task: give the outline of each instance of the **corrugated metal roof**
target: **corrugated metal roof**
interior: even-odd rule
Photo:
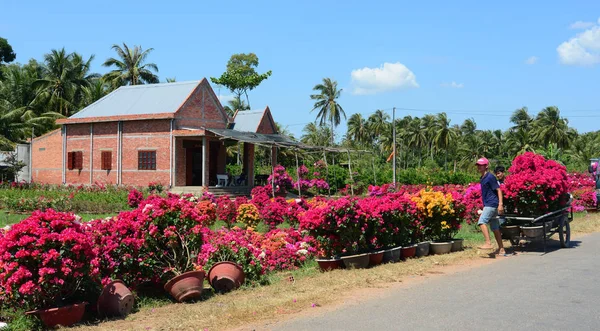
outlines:
[[[79,119],[97,117],[137,115],[169,113],[175,113],[201,81],[190,81],[188,82],[183,82],[127,86],[121,87],[102,98],[70,117],[70,119]]]
[[[255,133],[257,130],[261,120],[266,110],[266,109],[262,110],[258,110],[238,111],[236,116],[234,120],[235,123],[234,130],[244,132],[251,132]]]

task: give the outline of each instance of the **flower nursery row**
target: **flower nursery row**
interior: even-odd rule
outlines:
[[[205,194],[201,197],[169,194],[165,196],[151,195],[144,199],[142,194],[130,191],[128,202],[134,209],[110,218],[81,223],[76,215],[52,210],[36,211],[28,218],[0,233],[0,298],[3,309],[27,309],[50,325],[69,323],[43,320],[46,312],[56,313],[53,307],[68,307],[72,313],[74,305],[81,302],[94,303],[94,311],[101,316],[128,314],[133,305],[130,289],[151,285],[159,286],[180,302],[202,297],[204,278],[217,292],[226,292],[244,284],[255,285],[266,284],[268,272],[298,268],[308,259],[317,258],[323,269],[340,268],[340,261],[351,267],[362,267],[384,261],[396,261],[402,256],[424,255],[429,247],[435,254],[460,249],[461,240],[454,238],[464,220],[473,223],[481,206],[481,193],[477,183],[468,186],[452,185],[429,187],[416,185],[396,187],[389,185],[370,187],[368,197],[356,197],[297,199],[286,200],[281,197],[272,197],[272,186],[254,188],[251,199],[243,197],[233,199]],[[561,205],[567,192],[588,189],[587,176],[567,175],[565,168],[530,152],[516,158],[504,185],[507,211],[524,214],[539,214]],[[261,221],[268,225],[268,232],[262,233],[255,230]],[[225,227],[213,229],[216,221],[224,222]],[[287,229],[277,228],[284,223],[290,224]],[[578,200],[587,203],[583,192]]]

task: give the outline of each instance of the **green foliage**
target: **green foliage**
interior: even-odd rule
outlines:
[[[13,50],[11,45],[8,43],[7,39],[0,37],[0,66],[1,66],[6,63],[13,62],[16,57],[16,55]]]
[[[112,57],[106,60],[102,65],[106,67],[117,67],[104,75],[103,79],[107,82],[114,88],[126,85],[134,85],[159,83],[159,77],[152,72],[158,72],[158,68],[156,64],[152,63],[145,63],[148,56],[154,49],[150,48],[143,50],[141,46],[135,46],[131,50],[124,42],[122,47],[116,44],[111,47],[117,53],[118,59]]]
[[[241,53],[239,54],[233,54],[227,64],[226,70],[219,78],[211,77],[211,81],[216,84],[222,85],[228,88],[236,97],[238,106],[242,104],[241,99],[242,94],[246,96],[247,107],[250,108],[250,105],[247,92],[252,90],[258,86],[272,74],[270,70],[262,74],[257,73],[255,69],[258,67],[259,61],[255,53]]]
[[[5,153],[6,157],[3,162],[9,165],[5,168],[0,168],[0,181],[6,180],[10,181],[15,179],[17,174],[27,165],[23,162],[18,160],[16,153],[13,152]]]

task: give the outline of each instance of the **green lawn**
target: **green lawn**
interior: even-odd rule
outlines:
[[[4,226],[17,223],[22,220],[30,216],[30,213],[24,214],[17,214],[4,211],[0,211],[0,227],[4,227]],[[81,216],[83,221],[89,221],[93,219],[97,219],[104,218],[115,215],[115,213],[108,214],[76,214]]]

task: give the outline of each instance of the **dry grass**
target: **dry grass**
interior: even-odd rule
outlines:
[[[332,307],[347,298],[353,297],[360,289],[371,288],[384,288],[413,276],[435,273],[440,266],[446,266],[485,262],[483,258],[488,256],[469,247],[465,251],[442,256],[430,256],[401,263],[382,265],[371,269],[353,270],[337,270],[325,273],[319,272],[315,263],[291,273],[295,279],[294,284],[287,281],[287,274],[283,273],[275,276],[272,285],[262,287],[245,289],[224,295],[217,295],[207,300],[191,304],[173,304],[155,308],[142,308],[140,312],[130,315],[124,320],[107,321],[97,325],[81,326],[76,330],[212,330],[230,329],[253,323],[282,319],[290,315],[324,306]],[[574,235],[600,231],[600,215],[578,215],[572,225]],[[475,246],[481,242],[466,241],[465,246]]]

